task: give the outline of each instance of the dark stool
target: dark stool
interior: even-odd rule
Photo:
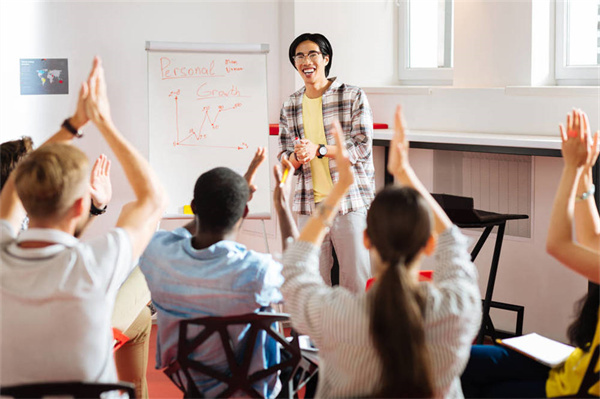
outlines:
[[[527,219],[529,215],[515,214],[502,214],[474,209],[473,198],[442,194],[431,194],[441,206],[454,224],[461,228],[485,228],[471,253],[471,260],[474,261],[494,227],[498,225],[498,230],[485,296],[483,300],[482,324],[476,340],[477,344],[483,344],[484,335],[488,335],[495,341],[499,333],[495,329],[489,313],[491,307],[517,312],[515,334],[502,333],[504,337],[509,336],[522,335],[524,308],[523,306],[491,301],[494,288],[506,223],[509,220]]]

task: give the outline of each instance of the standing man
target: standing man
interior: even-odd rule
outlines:
[[[369,253],[362,244],[367,210],[374,197],[374,170],[372,156],[372,113],[365,94],[360,88],[344,84],[333,78],[327,79],[332,63],[332,48],[327,38],[320,34],[304,33],[296,38],[289,47],[289,59],[304,81],[305,86],[290,96],[284,103],[280,113],[279,158],[286,155],[296,169],[298,179],[294,196],[293,211],[299,213],[299,225],[303,226],[314,211],[319,212],[319,203],[326,198],[338,177],[335,160],[335,142],[331,129],[334,120],[340,120],[354,175],[354,182],[341,204],[340,210],[321,246],[320,259],[320,272],[325,282],[331,285],[331,272],[334,250],[339,262],[340,275],[339,284],[353,292],[363,291],[370,272]]]

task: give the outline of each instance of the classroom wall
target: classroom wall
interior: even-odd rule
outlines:
[[[0,98],[0,140],[5,141],[26,134],[32,135],[38,144],[56,130],[62,121],[75,108],[77,85],[87,74],[93,54],[100,54],[104,58],[114,119],[122,131],[143,153],[147,154],[146,54],[144,48],[145,40],[205,42],[263,42],[272,45],[268,63],[269,81],[269,121],[278,122],[280,104],[292,92],[301,86],[301,81],[287,59],[287,47],[296,35],[306,32],[322,32],[331,40],[335,51],[331,76],[365,88],[377,122],[392,123],[394,105],[402,102],[409,126],[414,129],[487,133],[536,134],[557,134],[557,125],[574,105],[589,113],[593,128],[600,126],[598,91],[570,89],[524,89],[517,87],[548,81],[547,73],[550,68],[551,17],[546,0],[524,0],[519,2],[457,1],[455,19],[461,22],[455,33],[455,78],[453,86],[436,88],[423,94],[410,88],[397,88],[398,20],[395,1],[305,1],[301,0],[247,1],[238,2],[192,1],[181,3],[153,2],[76,2],[62,3],[18,1],[0,1],[0,76],[4,76]],[[494,299],[525,305],[525,330],[538,332],[563,341],[574,301],[585,292],[586,281],[570,272],[546,255],[544,246],[550,210],[562,166],[560,159],[538,157],[534,159],[534,222],[532,239],[505,239]],[[71,87],[69,96],[20,96],[18,84],[18,58],[69,58]],[[119,207],[133,196],[115,164],[113,179],[115,196],[110,211],[95,222],[91,232],[101,231],[114,224]],[[412,161],[418,174],[430,188],[433,181],[433,156],[431,150],[411,150]],[[265,251],[261,222],[247,221],[239,238],[252,249]],[[78,144],[91,158],[109,150],[91,127]],[[490,244],[480,253],[477,264],[484,290],[491,259]],[[265,224],[272,253],[280,251],[279,236],[273,219]],[[374,153],[379,185],[383,176],[383,150],[377,147]],[[273,159],[277,151],[277,139],[271,136],[269,157]],[[509,329],[511,319],[499,316],[499,327]],[[163,224],[169,228],[182,222],[170,222]]]
[[[335,54],[332,74],[345,82],[365,87],[374,115],[374,120],[392,125],[395,104],[402,103],[409,128],[422,130],[539,135],[558,134],[558,123],[563,122],[568,111],[575,106],[588,112],[593,129],[599,128],[599,88],[583,90],[568,88],[529,88],[524,86],[555,83],[549,76],[553,70],[553,8],[547,0],[524,0],[516,2],[472,0],[457,0],[455,10],[455,37],[454,80],[452,87],[432,87],[430,91],[417,88],[397,87],[398,12],[394,1],[328,2],[320,4],[318,13],[314,13],[314,3],[295,0],[295,17],[293,21],[297,34],[309,31],[320,31],[331,40]],[[534,160],[533,185],[533,223],[532,238],[523,240],[507,237],[504,242],[493,300],[525,305],[525,332],[535,331],[558,340],[566,340],[566,328],[573,315],[573,303],[586,292],[587,281],[565,268],[545,253],[545,244],[551,207],[562,168],[562,159],[538,157]],[[411,150],[411,156],[418,174],[431,190],[433,182],[433,152],[429,150]],[[493,247],[488,242],[477,259],[481,292],[485,291]],[[497,328],[514,330],[514,317],[509,313],[492,312]],[[379,148],[375,154],[376,171],[379,180],[383,172],[382,154]]]
[[[171,2],[54,2],[2,1],[0,7],[0,76],[4,77],[0,94],[0,141],[6,141],[28,133],[38,145],[58,129],[65,117],[71,115],[75,108],[79,83],[86,78],[94,55],[101,55],[105,67],[112,115],[118,128],[145,156],[148,152],[148,119],[146,57],[145,41],[252,43],[267,43],[271,46],[268,61],[268,106],[270,121],[279,113],[279,11],[279,3],[254,1],[224,2],[199,1],[179,3]],[[70,95],[40,96],[21,96],[19,90],[19,58],[69,58]],[[121,172],[120,166],[113,162],[114,197],[108,213],[95,221],[89,232],[103,231],[114,224],[120,207],[132,198],[132,193]],[[95,128],[86,128],[86,137],[76,143],[92,159],[103,153],[111,153]]]

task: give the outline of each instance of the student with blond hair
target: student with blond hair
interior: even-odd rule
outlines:
[[[112,350],[113,344],[111,317],[117,291],[130,272],[152,235],[166,205],[165,193],[147,162],[121,134],[112,122],[101,60],[96,58],[88,80],[82,85],[75,115],[65,120],[60,130],[45,144],[30,154],[10,176],[0,195],[0,334],[0,378],[3,386],[37,382],[66,381],[115,382],[117,378]],[[121,164],[135,197],[132,202],[124,206],[114,229],[103,235],[82,243],[77,237],[88,220],[91,206],[88,159],[84,153],[70,143],[81,136],[80,128],[89,120],[94,123]],[[29,229],[16,236],[25,210],[30,220]]]

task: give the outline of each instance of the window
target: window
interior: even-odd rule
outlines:
[[[556,80],[573,80],[589,82],[598,84],[600,73],[600,0],[557,0],[556,7]]]
[[[424,83],[451,84],[452,80],[453,34],[453,0],[405,0],[398,3],[399,7],[399,19],[400,23],[399,80],[404,81],[420,81]]]

